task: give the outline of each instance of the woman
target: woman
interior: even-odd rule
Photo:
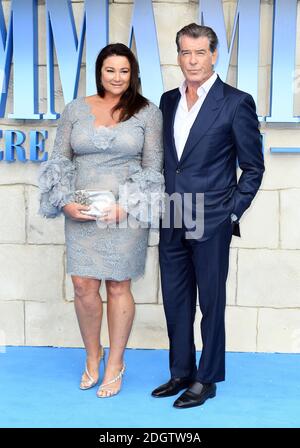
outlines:
[[[99,376],[99,362],[105,356],[100,340],[102,314],[102,302],[99,292],[101,281],[105,279],[107,294],[107,312],[110,349],[103,380],[97,392],[97,397],[111,397],[119,392],[125,367],[123,356],[133,322],[135,307],[130,288],[131,280],[141,277],[144,273],[149,227],[153,218],[157,217],[157,208],[145,219],[151,197],[162,198],[164,189],[162,171],[162,117],[159,109],[138,93],[139,83],[137,61],[129,48],[122,44],[111,44],[102,49],[97,58],[95,70],[97,94],[86,97],[80,97],[67,104],[59,121],[53,150],[50,160],[42,164],[40,175],[41,202],[40,213],[47,217],[55,217],[63,211],[65,218],[65,229],[67,253],[67,272],[71,275],[74,288],[74,303],[81,333],[87,354],[85,371],[81,377],[80,389],[89,389],[97,384]],[[89,196],[94,191],[112,194],[116,201],[112,202],[97,214]],[[123,195],[118,195],[121,186]],[[131,217],[131,225],[126,225]]]

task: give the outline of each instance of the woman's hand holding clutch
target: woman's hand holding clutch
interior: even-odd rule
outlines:
[[[98,220],[108,224],[117,223],[124,220],[127,216],[127,212],[120,205],[116,203],[113,204],[113,205],[103,208],[103,216],[99,217]]]
[[[95,216],[83,214],[82,211],[86,211],[90,210],[90,206],[80,204],[76,202],[71,202],[73,203],[66,204],[62,209],[64,213],[67,217],[77,221],[82,221],[80,222],[89,221],[95,221],[97,218]]]

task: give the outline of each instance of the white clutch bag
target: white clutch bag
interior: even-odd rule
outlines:
[[[83,211],[81,213],[98,217],[105,216],[104,208],[108,207],[116,203],[116,199],[114,195],[111,191],[105,190],[76,190],[75,193],[75,202],[79,203],[83,205],[89,205],[91,210]]]

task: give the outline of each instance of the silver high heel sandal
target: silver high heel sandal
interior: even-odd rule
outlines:
[[[83,390],[89,389],[93,387],[98,383],[99,379],[99,377],[96,381],[90,374],[87,367],[87,362],[85,365],[85,372],[89,379],[87,380],[81,380],[79,387],[82,391]],[[103,346],[101,346],[101,352],[100,356],[99,365],[100,366],[101,361],[103,358],[104,365],[105,367],[105,352]]]
[[[118,375],[110,381],[104,384],[100,385],[97,391],[97,397],[100,398],[106,398],[111,397],[117,395],[120,391],[121,387],[117,390],[115,390],[105,387],[116,382],[120,379],[121,379],[124,374],[126,366],[125,367],[125,363],[124,363]],[[107,395],[101,395],[101,391],[109,392],[108,393]]]

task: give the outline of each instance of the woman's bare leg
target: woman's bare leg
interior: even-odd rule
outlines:
[[[82,338],[87,352],[87,367],[90,374],[96,381],[99,376],[99,364],[101,351],[100,336],[102,317],[103,312],[102,305],[102,300],[99,293],[99,289],[101,284],[101,280],[76,276],[72,276],[75,296],[74,304]],[[89,379],[85,372],[82,377],[82,381],[88,381]]]
[[[123,365],[123,357],[126,346],[131,330],[135,312],[135,306],[133,297],[131,293],[130,286],[131,281],[129,280],[117,282],[118,281],[110,281],[106,280],[107,296],[107,312],[108,326],[110,345],[110,351],[102,384],[104,384],[116,377],[119,373]],[[118,392],[121,386],[121,378],[118,381],[104,388],[97,393],[101,396],[108,396],[113,395]]]

